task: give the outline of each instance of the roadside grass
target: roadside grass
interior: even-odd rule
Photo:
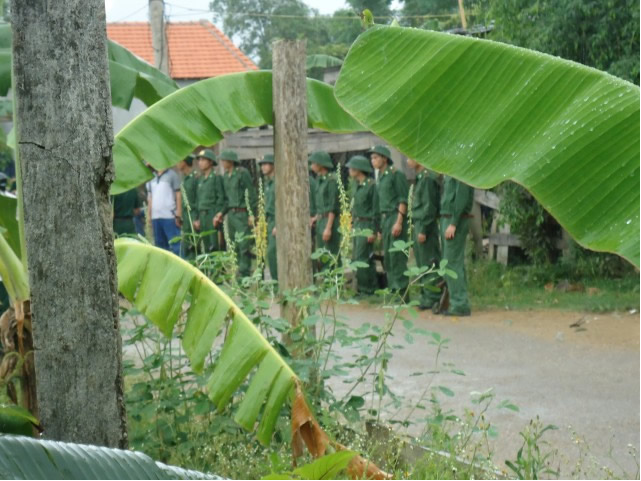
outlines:
[[[467,264],[467,276],[470,301],[475,310],[491,309],[524,310],[549,309],[561,309],[594,312],[602,312],[639,310],[640,296],[639,275],[632,269],[619,278],[607,278],[577,275],[566,266],[558,265],[540,267],[532,266],[504,266],[496,262],[478,261]]]

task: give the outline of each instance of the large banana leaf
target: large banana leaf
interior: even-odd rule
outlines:
[[[639,267],[639,100],[639,88],[613,76],[566,60],[490,41],[406,28],[378,27],[369,30],[359,37],[348,54],[335,87],[335,95],[340,104],[366,127],[398,149],[431,169],[449,174],[479,188],[490,188],[506,180],[513,180],[528,189],[536,198],[581,245],[594,250],[615,252]]]
[[[108,51],[112,104],[125,109],[129,109],[133,98],[138,98],[148,106],[178,89],[178,85],[169,77],[120,45],[112,41],[108,41]],[[6,96],[11,85],[11,54],[12,34],[10,24],[0,25],[0,96]]]
[[[31,479],[70,479],[74,480],[93,479],[223,479],[217,476],[166,465],[154,461],[143,453],[95,446],[33,439],[25,436],[0,435],[0,479],[26,480]]]
[[[165,250],[130,239],[121,238],[115,241],[117,260],[119,291],[130,301],[166,335],[171,336],[179,317],[188,303],[182,343],[194,371],[201,372],[215,340],[227,320],[230,324],[226,339],[216,365],[207,386],[212,401],[221,409],[227,404],[236,390],[253,369],[257,369],[236,414],[236,421],[248,430],[253,430],[261,412],[257,438],[268,445],[281,408],[289,397],[293,395],[297,376],[231,299],[195,267]]]
[[[272,76],[270,70],[227,75],[201,81],[181,89],[155,104],[133,120],[116,135],[113,151],[116,174],[116,178],[111,190],[113,194],[123,192],[151,179],[152,174],[144,164],[148,162],[159,170],[173,166],[200,145],[210,146],[223,139],[223,132],[236,131],[245,127],[256,127],[273,123],[272,88]],[[362,126],[351,117],[336,103],[331,86],[315,80],[307,79],[307,105],[309,126],[333,132],[350,132],[363,130]]]

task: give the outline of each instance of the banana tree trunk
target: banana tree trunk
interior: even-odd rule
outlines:
[[[69,0],[63,3],[40,0],[13,0],[12,5],[14,75],[17,119],[17,146],[21,160],[22,192],[32,314],[37,388],[41,424],[47,438],[117,447],[127,446],[126,421],[123,393],[118,307],[109,189],[113,176],[111,149],[113,142],[104,4],[103,0]]]

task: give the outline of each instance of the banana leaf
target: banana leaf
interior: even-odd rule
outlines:
[[[97,479],[224,479],[217,476],[166,465],[154,461],[143,453],[95,446],[33,439],[25,436],[0,435],[0,478],[21,480],[36,479],[70,479],[74,480]]]
[[[112,105],[125,109],[129,109],[133,98],[137,98],[149,106],[178,89],[178,85],[169,77],[117,43],[109,40],[108,45],[108,54],[112,100]],[[0,25],[0,96],[6,96],[11,86],[12,33],[10,24]]]
[[[257,127],[273,123],[272,88],[272,78],[270,70],[226,75],[201,81],[181,89],[158,102],[135,118],[116,135],[113,153],[116,176],[111,192],[115,194],[128,190],[152,178],[150,170],[145,166],[145,161],[158,169],[166,169],[176,164],[200,145],[210,146],[222,140],[224,132],[233,132],[245,127]],[[331,86],[315,80],[307,79],[307,105],[309,126],[333,132],[342,133],[364,130],[362,126],[350,116],[336,103]]]
[[[209,379],[207,386],[209,396],[219,409],[224,408],[234,393],[253,369],[257,369],[236,414],[235,420],[246,429],[253,430],[261,412],[257,438],[266,445],[270,442],[276,420],[285,401],[293,395],[297,377],[293,371],[229,297],[195,267],[165,250],[131,239],[122,238],[115,241],[118,275],[118,289],[131,302],[167,336],[171,336],[187,302],[186,321],[182,337],[182,345],[195,372],[202,372],[205,361],[212,348],[214,341],[228,320],[229,324],[226,339],[214,370]]]
[[[487,189],[509,179],[525,187],[562,226],[583,246],[593,250],[617,253],[638,267],[640,244],[639,206],[640,198],[639,87],[608,74],[565,60],[536,52],[490,41],[407,28],[375,27],[362,34],[351,48],[341,70],[334,93],[340,105],[366,127],[405,154],[431,169],[450,175],[476,187]]]

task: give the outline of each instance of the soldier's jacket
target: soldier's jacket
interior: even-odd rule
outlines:
[[[443,191],[440,207],[440,215],[443,217],[451,217],[449,224],[459,225],[458,224],[463,215],[469,215],[473,207],[474,195],[474,188],[449,176],[444,176]]]
[[[248,191],[249,203],[252,210],[256,214],[255,210],[257,199],[256,192],[252,182],[251,176],[248,170],[240,166],[236,166],[231,173],[226,173],[222,176],[224,188],[224,206],[221,211],[226,214],[231,208],[246,208],[247,204],[245,197],[245,192]]]
[[[197,199],[196,208],[197,212],[204,211],[210,211],[214,214],[221,211],[224,206],[224,192],[221,177],[215,174],[213,169],[206,178],[203,174],[198,178],[197,187]],[[194,218],[192,214],[192,219]]]
[[[352,198],[353,200],[352,215],[354,222],[366,221],[370,222],[375,231],[378,229],[379,207],[379,203],[377,190],[375,181],[369,177],[360,182],[356,181],[352,183]]]
[[[114,218],[132,218],[134,215],[134,209],[142,207],[142,203],[139,198],[137,189],[135,188],[113,196],[113,200]]]
[[[190,229],[190,218],[192,222],[198,219],[198,207],[197,202],[198,185],[199,179],[195,171],[193,171],[183,178],[182,184],[185,195],[181,197],[182,201],[183,224],[182,229],[186,231]],[[191,210],[188,212],[187,203]]]
[[[263,177],[263,189],[265,201],[265,212],[267,220],[271,220],[275,219],[275,180],[274,176],[270,177]]]
[[[382,214],[389,214],[398,212],[400,203],[407,203],[408,193],[409,189],[407,180],[404,174],[396,170],[389,165],[381,175],[380,173],[377,182],[377,190],[379,202],[379,212]]]
[[[427,234],[427,228],[436,221],[438,215],[440,194],[439,189],[438,178],[436,174],[427,170],[423,170],[417,174],[416,181],[414,188],[412,203],[412,217],[415,229],[417,233]]]
[[[316,215],[324,215],[333,212],[338,216],[340,212],[339,195],[337,181],[334,173],[328,173],[328,174],[317,177],[314,199],[314,207]]]
[[[316,193],[316,189],[317,185],[316,178],[311,175],[309,177],[309,188],[310,186],[309,194],[310,214],[310,218],[316,215],[315,197]]]

